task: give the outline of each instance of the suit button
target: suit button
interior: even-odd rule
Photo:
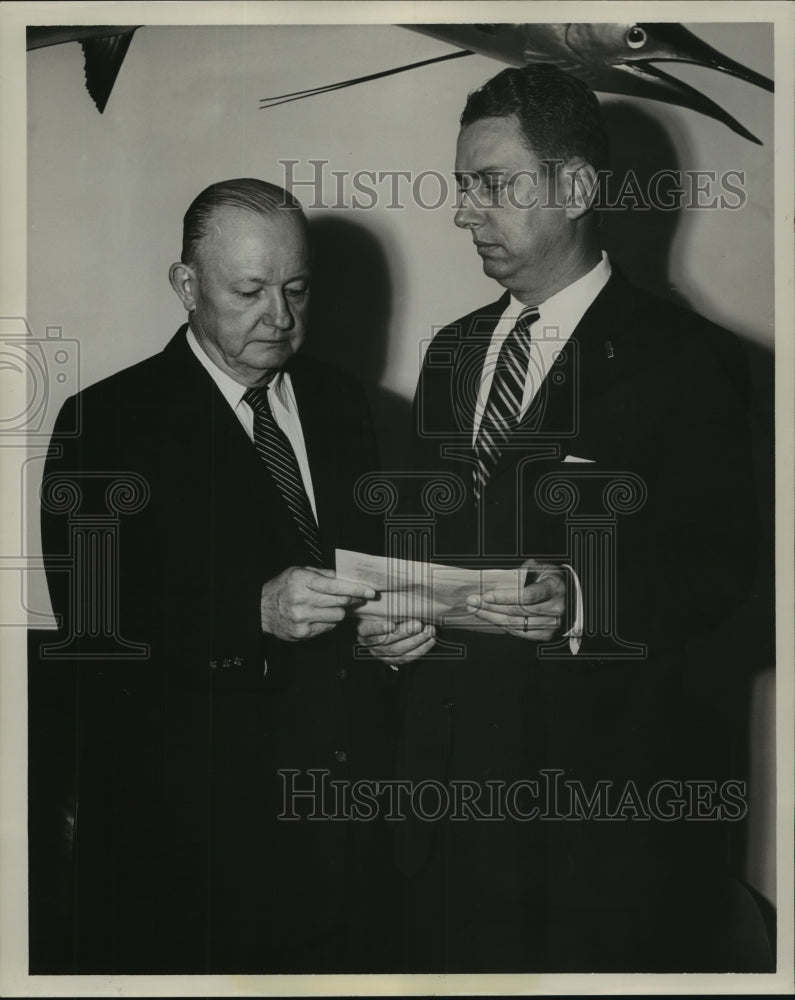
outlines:
[[[235,656],[232,661],[234,666],[241,666],[243,665],[244,661],[243,657],[239,656]]]
[[[211,660],[210,659],[209,664],[210,669],[214,669],[213,670],[217,668],[218,664],[216,660]]]
[[[342,681],[346,680],[348,676],[348,672],[346,668],[341,668],[338,673],[338,678]]]
[[[347,753],[343,750],[338,750],[334,752],[334,756],[337,761],[341,763],[345,762],[347,759]]]
[[[222,662],[222,667],[228,670],[231,666],[231,661],[229,658],[225,658]]]

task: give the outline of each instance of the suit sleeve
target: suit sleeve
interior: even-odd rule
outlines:
[[[28,638],[28,846],[29,962],[31,974],[72,972],[74,948],[74,871],[73,844],[77,789],[77,742],[78,674],[76,662],[48,661],[42,656],[43,648],[68,634],[69,579],[59,558],[69,551],[66,520],[42,509],[42,547],[52,608],[62,625],[57,632],[30,630]],[[62,429],[72,426],[77,403],[73,397],[66,401],[57,420],[44,475],[43,488],[46,492],[48,477],[57,474],[59,449],[68,443]]]

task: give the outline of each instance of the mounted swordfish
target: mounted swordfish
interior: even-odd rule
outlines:
[[[659,62],[688,63],[718,70],[772,92],[773,81],[720,53],[678,23],[526,24],[451,24],[403,25],[456,46],[459,51],[346,81],[263,99],[259,105],[264,108],[365,82],[433,63],[478,53],[517,67],[532,62],[550,62],[580,78],[596,91],[657,100],[694,110],[721,122],[740,135],[759,144],[759,140],[724,109],[692,87],[672,77],[653,64]],[[81,42],[85,58],[86,85],[100,112],[104,109],[134,32],[139,26],[28,27],[27,49],[75,41]]]
[[[757,138],[724,109],[692,87],[670,76],[655,66],[654,62],[681,62],[718,70],[772,92],[774,88],[772,80],[723,55],[678,23],[526,24],[435,24],[402,26],[458,46],[461,51],[339,83],[264,99],[260,107],[269,107],[456,57],[478,53],[515,66],[536,62],[551,63],[581,79],[597,91],[626,96],[648,98],[694,110],[721,122],[746,139],[761,144]]]

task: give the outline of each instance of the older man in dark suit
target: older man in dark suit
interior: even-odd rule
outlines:
[[[359,627],[362,638],[384,661],[407,666],[403,767],[408,778],[467,788],[470,804],[442,822],[406,822],[399,839],[409,901],[408,964],[417,971],[682,971],[765,968],[769,957],[755,906],[725,871],[718,795],[725,764],[700,676],[720,639],[720,625],[742,609],[754,571],[755,516],[747,420],[748,385],[742,351],[730,333],[629,285],[603,252],[592,200],[607,152],[599,105],[587,86],[557,69],[537,65],[505,70],[469,96],[461,121],[455,167],[461,195],[454,223],[471,236],[485,273],[506,289],[500,299],[442,329],[428,347],[414,403],[415,470],[456,475],[463,502],[437,517],[433,559],[476,567],[523,565],[530,571],[523,590],[472,594],[469,609],[499,634],[439,630],[446,656],[416,621],[392,633],[371,622]],[[712,801],[669,809],[672,796],[687,797],[698,779],[707,779]],[[449,643],[463,645],[463,658],[453,656]],[[495,799],[499,785],[514,798]]]
[[[201,193],[186,212],[182,256],[169,275],[189,318],[161,353],[92,386],[68,401],[57,423],[43,484],[43,542],[51,594],[62,632],[43,647],[32,685],[31,867],[32,971],[85,973],[338,972],[370,969],[389,934],[383,932],[384,885],[372,836],[376,827],[329,820],[333,805],[298,793],[312,786],[311,768],[329,780],[379,776],[391,761],[387,732],[388,667],[354,661],[345,608],[374,592],[338,578],[332,568],[335,546],[369,550],[374,544],[353,503],[354,483],[376,463],[374,439],[363,393],[348,377],[297,355],[305,335],[310,276],[307,223],[297,202],[280,187],[246,178],[215,184]],[[110,509],[124,512],[103,543],[80,531],[94,514],[106,519]]]

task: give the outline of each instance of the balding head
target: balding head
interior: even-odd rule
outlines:
[[[292,194],[277,185],[254,178],[238,178],[214,183],[203,190],[193,201],[184,216],[181,262],[195,266],[200,264],[202,244],[206,237],[218,230],[216,214],[219,209],[226,207],[245,210],[266,218],[283,213],[289,218],[293,218],[303,231],[304,237],[308,239],[308,225],[300,204]]]

